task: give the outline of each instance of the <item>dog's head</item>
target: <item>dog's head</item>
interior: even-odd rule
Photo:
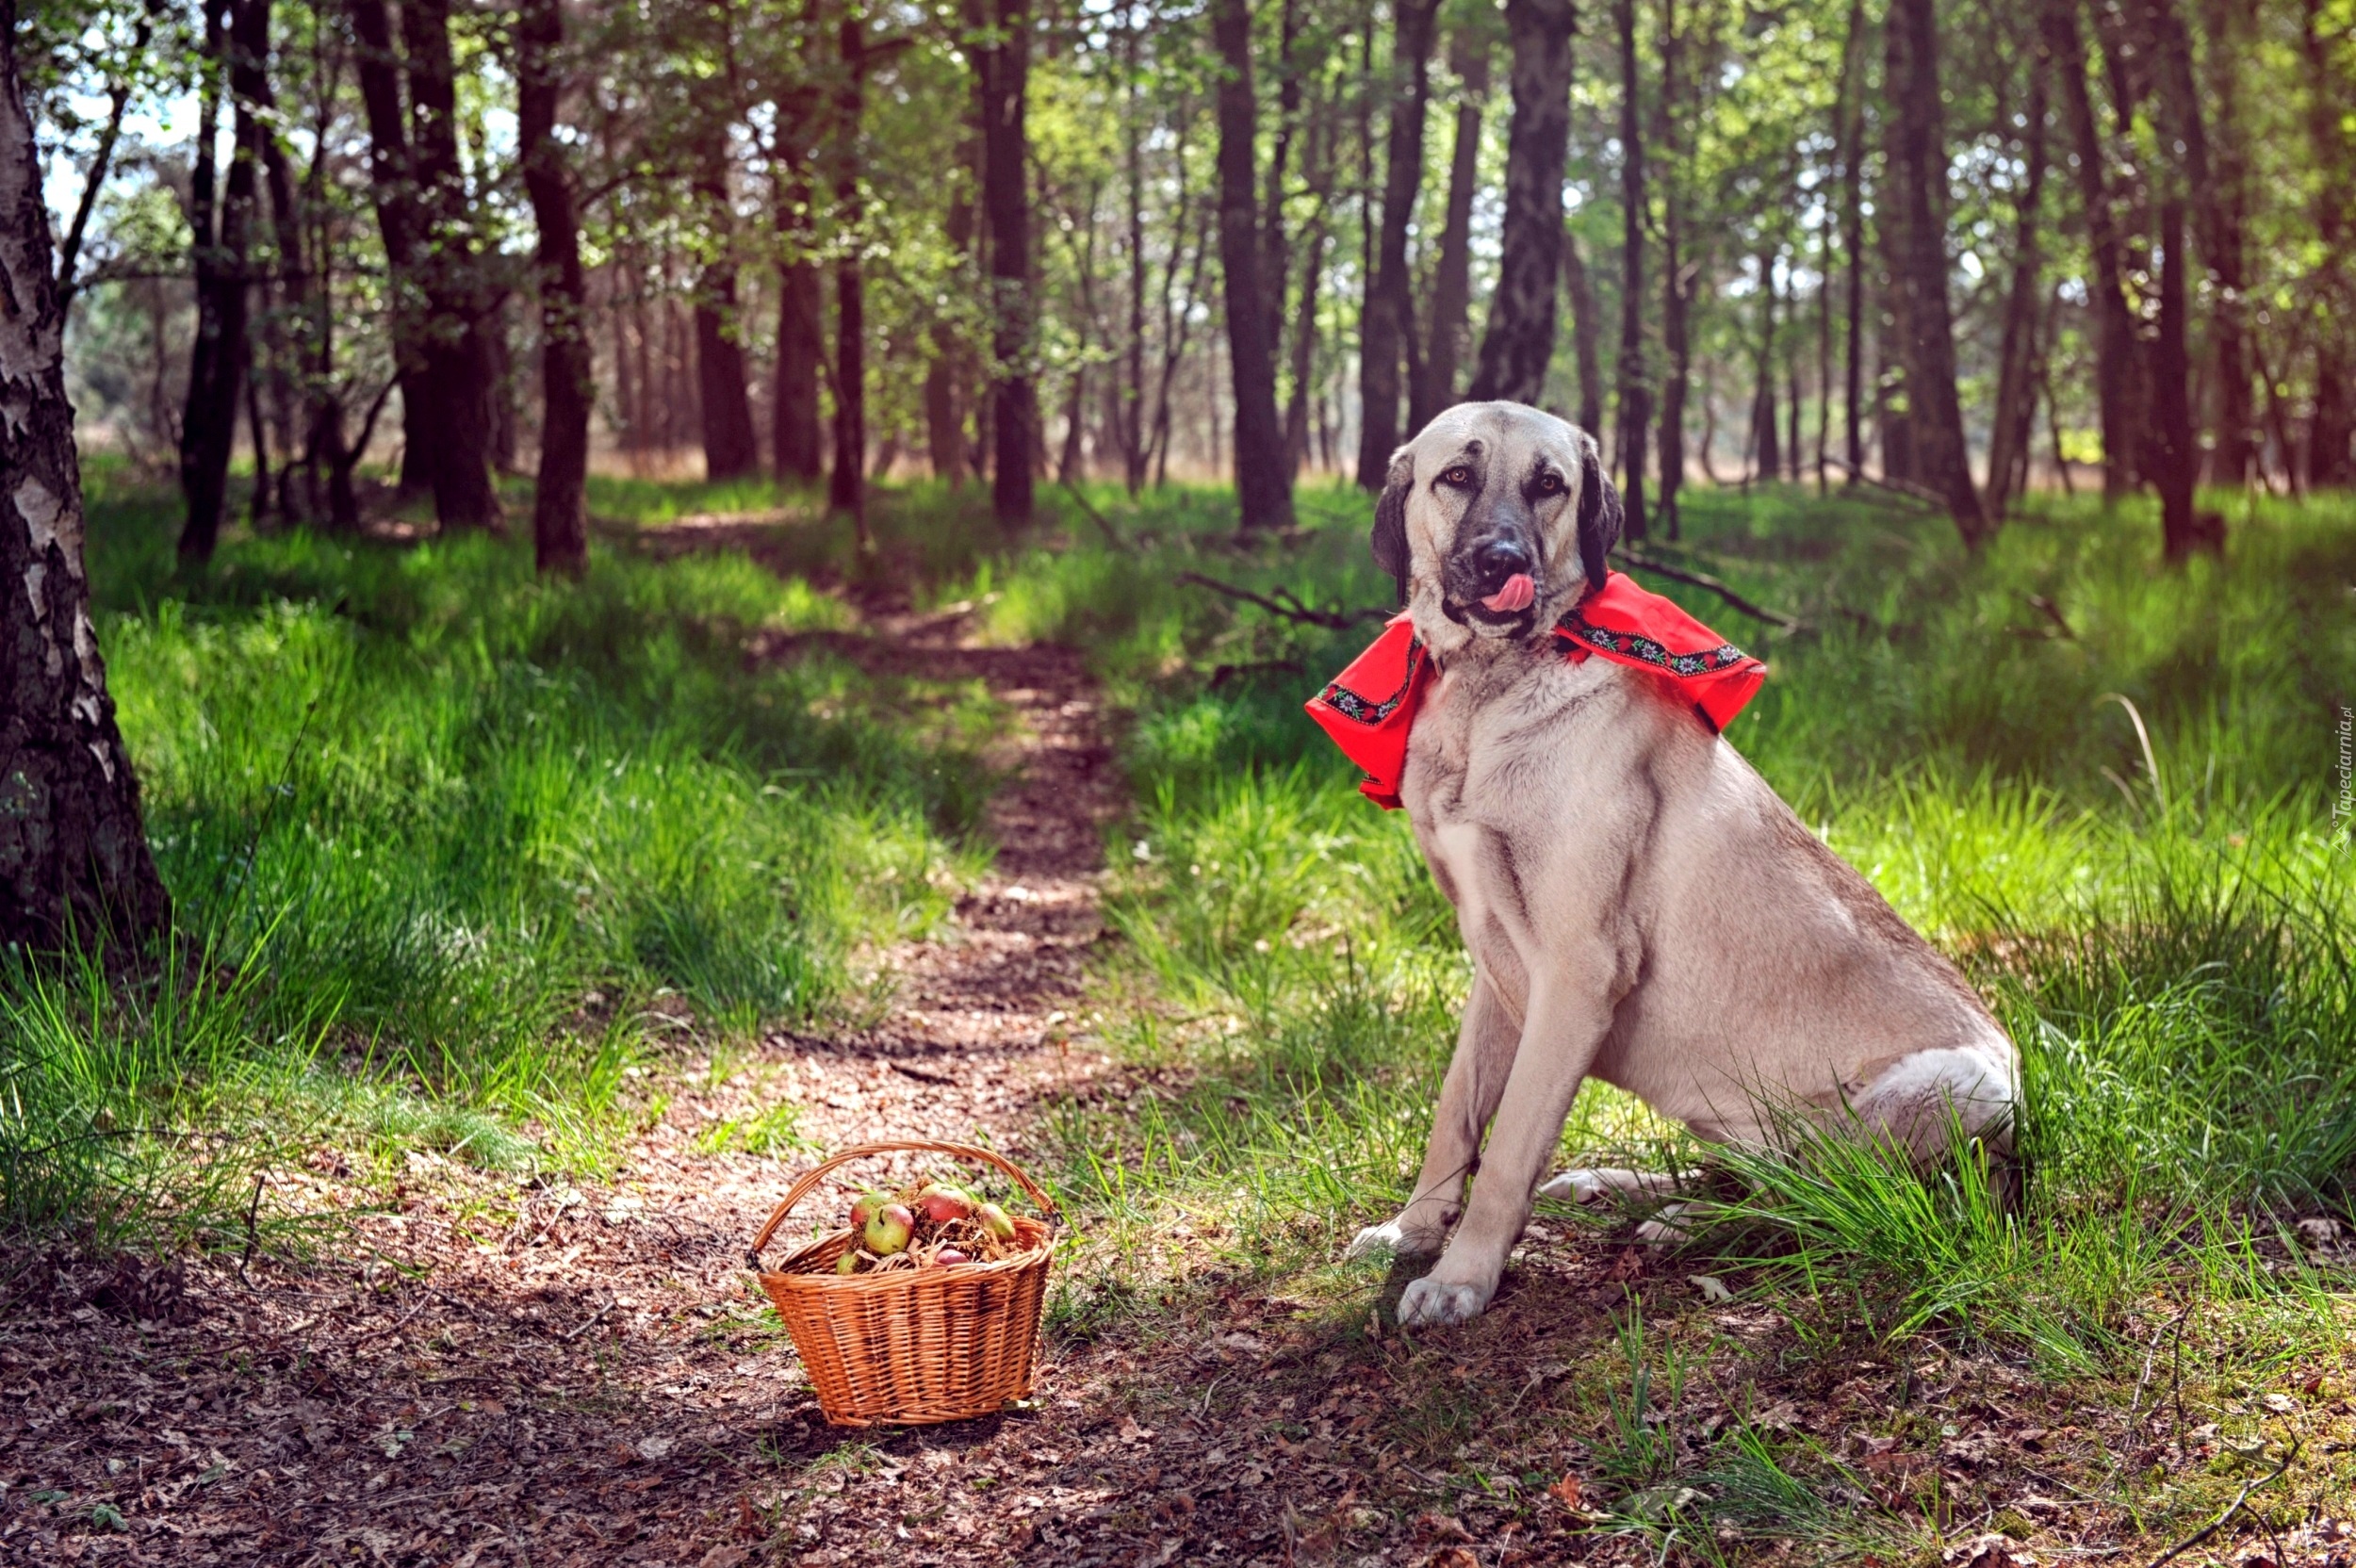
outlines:
[[[1443,413],[1395,454],[1377,510],[1371,544],[1377,564],[1393,576],[1428,643],[1460,645],[1471,638],[1523,638],[1544,632],[1606,572],[1606,555],[1619,536],[1622,515],[1619,497],[1604,474],[1595,441],[1587,433],[1538,409],[1512,402],[1461,404]],[[1452,637],[1442,631],[1449,624],[1464,629]]]

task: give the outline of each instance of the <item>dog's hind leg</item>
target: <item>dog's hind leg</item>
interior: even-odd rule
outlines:
[[[1437,1102],[1432,1133],[1413,1196],[1401,1213],[1390,1221],[1360,1231],[1346,1251],[1351,1259],[1381,1255],[1427,1256],[1436,1254],[1462,1210],[1464,1186],[1477,1166],[1481,1132],[1496,1113],[1514,1059],[1520,1029],[1484,972],[1479,972],[1462,1021],[1459,1041]]]
[[[1665,1197],[1675,1194],[1699,1179],[1699,1172],[1652,1172],[1614,1168],[1579,1168],[1561,1172],[1539,1186],[1537,1196],[1579,1204],[1589,1203],[1607,1196]]]

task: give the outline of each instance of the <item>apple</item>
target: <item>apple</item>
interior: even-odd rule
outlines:
[[[863,1229],[876,1211],[892,1201],[890,1195],[875,1190],[860,1193],[851,1207],[849,1224],[854,1229]]]
[[[868,1250],[879,1256],[887,1256],[901,1252],[908,1247],[913,1232],[914,1217],[908,1208],[897,1202],[887,1202],[869,1217],[863,1228],[862,1239]]]
[[[984,1202],[978,1205],[973,1213],[992,1238],[1002,1241],[1010,1241],[1016,1238],[1016,1228],[1012,1219],[1003,1208],[994,1203]]]
[[[973,1200],[959,1189],[941,1184],[934,1184],[924,1188],[914,1200],[915,1211],[924,1221],[936,1226],[965,1217],[973,1211]]]
[[[849,1276],[859,1271],[859,1262],[858,1255],[855,1251],[847,1250],[839,1256],[834,1266],[835,1273],[839,1276]]]
[[[971,1261],[966,1254],[954,1249],[942,1249],[933,1257],[933,1266],[943,1267],[963,1264]]]

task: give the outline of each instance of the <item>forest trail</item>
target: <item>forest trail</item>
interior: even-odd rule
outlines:
[[[0,1326],[0,1562],[476,1568],[639,1563],[728,1568],[775,1562],[866,1568],[1001,1564],[1464,1564],[1543,1560],[1509,1494],[1474,1497],[1402,1463],[1383,1425],[1407,1389],[1522,1359],[1562,1314],[1541,1290],[1508,1290],[1477,1336],[1424,1349],[1316,1315],[1219,1264],[1207,1235],[1180,1243],[1185,1258],[1097,1261],[1072,1324],[1049,1336],[1033,1408],[954,1425],[860,1432],[828,1427],[744,1265],[746,1245],[773,1203],[819,1153],[896,1135],[988,1141],[1023,1161],[1052,1104],[1126,1095],[1129,1076],[1072,1026],[1099,914],[1103,827],[1121,808],[1100,697],[1075,651],[979,645],[960,617],[869,611],[857,630],[820,636],[832,653],[930,680],[983,682],[1011,718],[990,760],[1006,776],[987,812],[1000,852],[940,935],[872,956],[880,1004],[849,1027],[771,1035],[734,1062],[700,1060],[646,1087],[665,1097],[604,1182],[499,1175],[423,1152],[394,1172],[352,1170],[335,1150],[268,1174],[268,1202],[281,1212],[350,1215],[301,1265],[258,1255],[243,1278],[233,1247],[161,1269],[43,1261],[17,1279]],[[1617,1292],[1594,1248],[1567,1248],[1524,1276]],[[783,638],[752,649],[759,659],[794,656]],[[771,1158],[744,1151],[767,1127]],[[813,1199],[813,1228],[839,1199]]]

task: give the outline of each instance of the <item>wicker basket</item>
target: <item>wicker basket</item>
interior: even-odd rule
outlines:
[[[992,1413],[1031,1392],[1050,1258],[1048,1222],[1023,1216],[1013,1219],[1023,1252],[999,1261],[839,1276],[834,1264],[856,1241],[848,1227],[817,1238],[787,1255],[774,1270],[762,1266],[759,1254],[790,1212],[831,1172],[854,1160],[892,1152],[931,1152],[994,1166],[1016,1180],[1045,1214],[1054,1206],[1036,1183],[1005,1158],[987,1150],[952,1143],[910,1140],[864,1144],[828,1159],[800,1178],[769,1217],[751,1247],[751,1266],[789,1330],[828,1422],[843,1426],[939,1423]]]

